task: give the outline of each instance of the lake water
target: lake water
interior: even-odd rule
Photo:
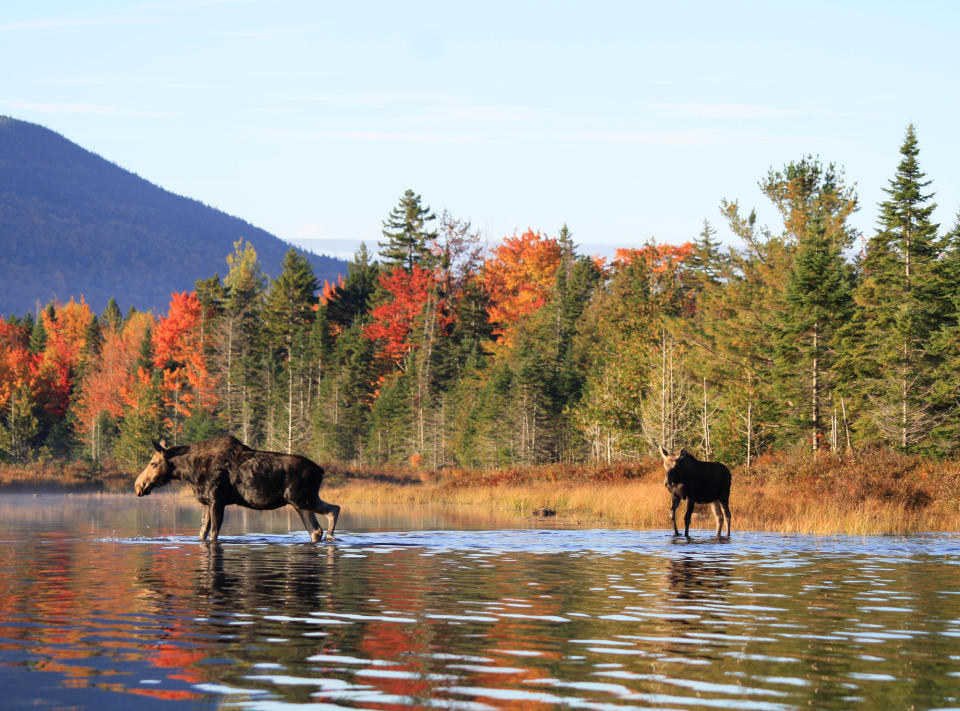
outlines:
[[[198,543],[199,513],[192,501],[174,496],[0,496],[0,709],[122,709],[219,708],[283,711],[296,708],[605,709],[741,709],[960,708],[960,535],[942,534],[905,537],[814,537],[735,531],[731,541],[716,542],[707,530],[695,531],[691,541],[675,540],[665,531],[587,530],[493,516],[474,509],[344,507],[338,544],[310,544],[296,514],[245,512],[230,506],[219,544]]]

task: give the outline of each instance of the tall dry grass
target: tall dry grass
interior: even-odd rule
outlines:
[[[884,450],[873,450],[842,459],[825,452],[817,455],[780,453],[762,456],[749,471],[742,467],[734,471],[731,501],[733,529],[823,534],[901,534],[925,531],[960,531],[960,462],[931,460]],[[341,471],[324,490],[323,498],[340,503],[362,502],[407,505],[434,503],[470,505],[527,517],[546,509],[572,522],[587,525],[628,526],[638,528],[669,528],[669,496],[663,487],[663,471],[658,461],[608,466],[551,466],[507,469],[488,472],[456,470],[441,474],[407,472],[400,475],[350,475]],[[697,506],[692,526],[713,530],[715,521],[709,507]],[[682,520],[682,505],[677,518]]]

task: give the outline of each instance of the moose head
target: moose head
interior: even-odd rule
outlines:
[[[168,458],[169,451],[164,440],[158,442],[153,439],[152,443],[156,452],[135,481],[135,491],[138,496],[146,496],[153,488],[165,485],[172,479],[172,466]]]

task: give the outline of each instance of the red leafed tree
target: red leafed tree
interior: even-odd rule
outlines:
[[[183,418],[189,416],[195,407],[210,408],[214,405],[214,380],[207,368],[201,325],[202,305],[195,292],[172,293],[167,316],[159,319],[153,334],[154,365],[163,372],[162,401],[170,414],[164,424],[177,436]]]
[[[488,311],[489,319],[496,327],[495,332],[501,340],[508,341],[508,328],[524,316],[536,311],[547,302],[561,256],[561,247],[557,240],[545,237],[529,229],[523,235],[506,238],[492,253],[485,263],[485,279],[491,302]]]
[[[382,287],[390,296],[386,302],[372,309],[371,314],[372,323],[364,327],[364,335],[369,339],[382,343],[380,354],[388,362],[400,365],[413,345],[410,338],[413,325],[422,312],[430,296],[435,280],[434,273],[415,264],[409,272],[399,265],[391,271],[380,275],[379,280]]]

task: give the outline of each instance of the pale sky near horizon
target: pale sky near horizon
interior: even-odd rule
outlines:
[[[362,240],[375,250],[382,223],[407,187],[434,209],[470,220],[491,243],[529,227],[554,236],[565,222],[584,253],[605,254],[652,239],[676,244],[694,238],[708,218],[725,242],[736,244],[718,213],[721,199],[737,200],[777,232],[783,227],[756,184],[768,171],[809,154],[842,167],[862,200],[853,225],[870,235],[908,123],[917,125],[921,165],[932,185],[943,229],[953,224],[960,205],[960,142],[957,125],[960,67],[960,2],[602,2],[315,2],[307,0],[160,0],[140,2],[4,0],[0,10],[0,115],[36,122],[173,192],[195,198],[317,252],[349,258]]]

